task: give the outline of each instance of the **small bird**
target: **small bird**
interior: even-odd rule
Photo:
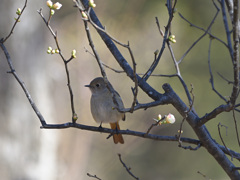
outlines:
[[[118,130],[120,130],[119,123],[117,123],[121,120],[125,120],[125,113],[122,113],[117,110],[112,98],[112,94],[107,87],[102,77],[97,77],[91,81],[89,85],[85,85],[85,87],[89,87],[91,91],[92,94],[91,99],[91,112],[94,119],[97,123],[100,123],[100,127],[102,123],[110,123],[111,129]],[[115,144],[119,143],[123,144],[124,142],[123,138],[121,134],[115,134],[114,133],[113,138]],[[115,98],[117,102],[120,109],[125,107],[124,106],[122,100],[119,94],[115,91],[114,92]],[[112,87],[110,83],[108,84]]]

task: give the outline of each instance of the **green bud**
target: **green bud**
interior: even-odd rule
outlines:
[[[76,50],[74,50],[76,49],[72,50],[71,54],[73,58],[76,58]]]
[[[89,6],[93,8],[97,7],[96,6],[96,3],[95,5],[94,0],[89,0]]]
[[[47,50],[47,54],[51,54],[51,50]]]
[[[83,18],[85,19],[89,19],[88,18],[87,14],[83,11],[81,13]]]
[[[73,120],[76,121],[77,121],[78,117],[76,113],[75,113],[73,117]]]
[[[21,9],[19,7],[16,12],[17,15],[21,15]]]
[[[169,39],[170,42],[175,43],[176,43],[175,35],[170,35],[168,39]]]
[[[52,9],[51,8],[50,14],[53,15],[54,15],[55,11]]]
[[[48,0],[46,3],[49,8],[52,8],[53,4],[51,0]]]

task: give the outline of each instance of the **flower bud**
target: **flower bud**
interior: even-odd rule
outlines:
[[[57,3],[53,4],[52,8],[58,10],[62,7],[62,3],[61,5],[59,2],[55,2]]]
[[[97,7],[96,6],[96,3],[95,5],[94,0],[89,0],[89,6],[93,8]]]
[[[71,54],[73,58],[76,58],[76,50],[74,50],[76,49],[72,50]]]
[[[53,50],[52,49],[51,54],[55,54],[56,52],[57,51]]]
[[[175,119],[174,115],[173,115],[169,113],[166,118],[166,123],[170,123],[171,124],[175,123]]]
[[[81,13],[83,18],[87,20],[88,18],[87,14],[83,11]]]
[[[170,35],[169,38],[171,39],[175,39],[175,35]]]
[[[182,134],[183,132],[183,131],[182,129],[180,133],[180,130],[178,130],[178,133]]]
[[[76,122],[78,118],[78,117],[76,113],[74,113],[73,120]]]
[[[170,42],[175,43],[176,43],[175,35],[170,35],[168,39],[169,39]]]
[[[16,12],[17,15],[21,15],[21,9],[19,7]]]
[[[47,50],[47,53],[50,54],[51,54],[52,50],[52,47],[49,46]]]
[[[156,55],[157,56],[159,52],[158,48],[154,53],[154,55]]]
[[[51,8],[52,8],[53,4],[51,0],[49,0],[46,2],[48,7]]]
[[[50,14],[53,15],[54,15],[55,11],[52,9],[51,8]]]

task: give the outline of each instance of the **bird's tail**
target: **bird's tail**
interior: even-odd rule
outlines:
[[[124,140],[123,139],[122,134],[115,134],[114,133],[113,138],[115,144],[119,143],[124,144]],[[110,123],[111,129],[115,130],[117,130],[115,129],[120,130],[120,127],[118,122],[114,123]]]

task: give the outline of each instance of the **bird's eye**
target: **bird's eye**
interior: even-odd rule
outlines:
[[[100,85],[101,84],[96,84],[96,87],[99,87]]]

